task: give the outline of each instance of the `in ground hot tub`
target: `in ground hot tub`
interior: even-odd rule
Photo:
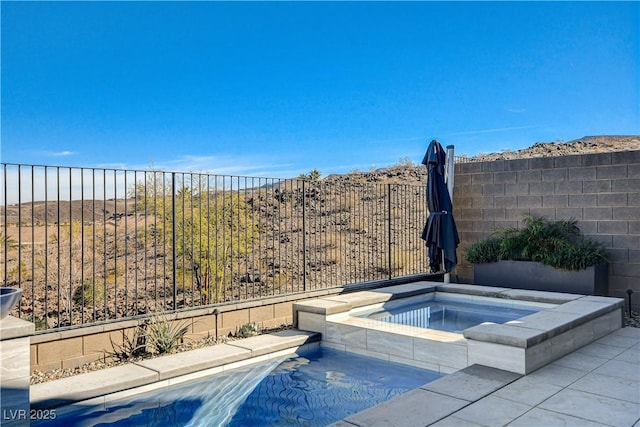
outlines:
[[[345,351],[418,366],[443,373],[450,373],[474,364],[479,364],[522,374],[526,374],[547,364],[622,327],[624,299],[460,284],[446,284],[424,281],[326,297],[294,304],[294,319],[298,329],[322,333],[321,345]],[[387,322],[379,318],[410,316],[402,313],[411,312],[413,304],[443,297],[461,302],[485,305],[485,311],[495,311],[499,316],[516,308],[535,312],[521,313],[503,323],[480,317],[475,325],[457,326],[444,330],[430,328],[438,319],[438,313],[427,313],[428,320]],[[468,321],[473,315],[467,313],[461,316]],[[440,321],[448,315],[440,313]]]
[[[478,297],[472,298],[466,295],[432,292],[425,295],[401,299],[371,307],[351,310],[351,315],[377,320],[383,322],[457,333],[461,334],[464,330],[486,322],[504,324],[556,305],[540,303],[517,302],[485,297]]]

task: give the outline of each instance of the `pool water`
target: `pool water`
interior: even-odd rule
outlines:
[[[273,426],[285,425],[308,426],[324,426],[385,401],[441,377],[440,373],[320,347],[288,358],[242,368],[113,402],[107,410],[100,408],[88,408],[79,413],[47,422],[47,426]]]
[[[435,297],[437,298],[426,301],[410,303],[397,307],[371,310],[359,314],[359,317],[365,317],[385,322],[458,333],[462,333],[463,330],[485,322],[505,323],[534,313],[542,309],[534,306],[494,305],[483,303],[474,303]]]

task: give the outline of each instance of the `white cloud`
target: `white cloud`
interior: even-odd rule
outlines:
[[[466,131],[451,133],[443,136],[471,135],[476,134],[494,133],[510,131],[514,130],[531,129],[539,126],[517,126],[515,127],[505,127],[501,128],[483,129]]]
[[[296,171],[292,172],[293,164],[287,163],[270,162],[266,159],[257,159],[252,157],[218,156],[188,155],[180,156],[174,159],[157,161],[153,159],[146,163],[131,164],[121,163],[107,163],[96,165],[97,168],[114,169],[121,169],[135,171],[154,171],[197,173],[221,175],[273,177],[289,177]]]
[[[63,157],[70,156],[76,154],[72,151],[66,150],[67,151],[53,152],[49,155],[56,157]]]
[[[67,150],[59,151],[55,151],[39,150],[41,151],[37,151],[34,153],[41,156],[50,157],[66,157],[71,156],[77,154],[73,151]]]
[[[224,175],[243,175],[266,176],[274,173],[279,174],[289,169],[292,165],[287,163],[267,162],[263,159],[258,160],[251,157],[213,156],[183,155],[176,159],[157,163],[153,165],[155,169],[184,172],[205,173]]]

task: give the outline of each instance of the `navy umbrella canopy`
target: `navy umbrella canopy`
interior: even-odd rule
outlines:
[[[453,208],[451,198],[445,182],[446,154],[440,143],[433,139],[428,147],[422,163],[427,166],[427,200],[429,215],[422,233],[422,238],[427,246],[431,274],[441,271],[450,272],[457,263],[456,249],[459,243],[459,238],[452,212]]]

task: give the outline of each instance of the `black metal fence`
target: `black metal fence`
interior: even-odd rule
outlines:
[[[359,182],[341,177],[315,181],[171,172],[2,164],[1,182],[0,279],[4,285],[23,288],[23,296],[15,315],[34,322],[39,331],[124,319],[162,310],[175,310],[292,293],[427,272],[428,260],[420,235],[427,215],[423,185]]]

